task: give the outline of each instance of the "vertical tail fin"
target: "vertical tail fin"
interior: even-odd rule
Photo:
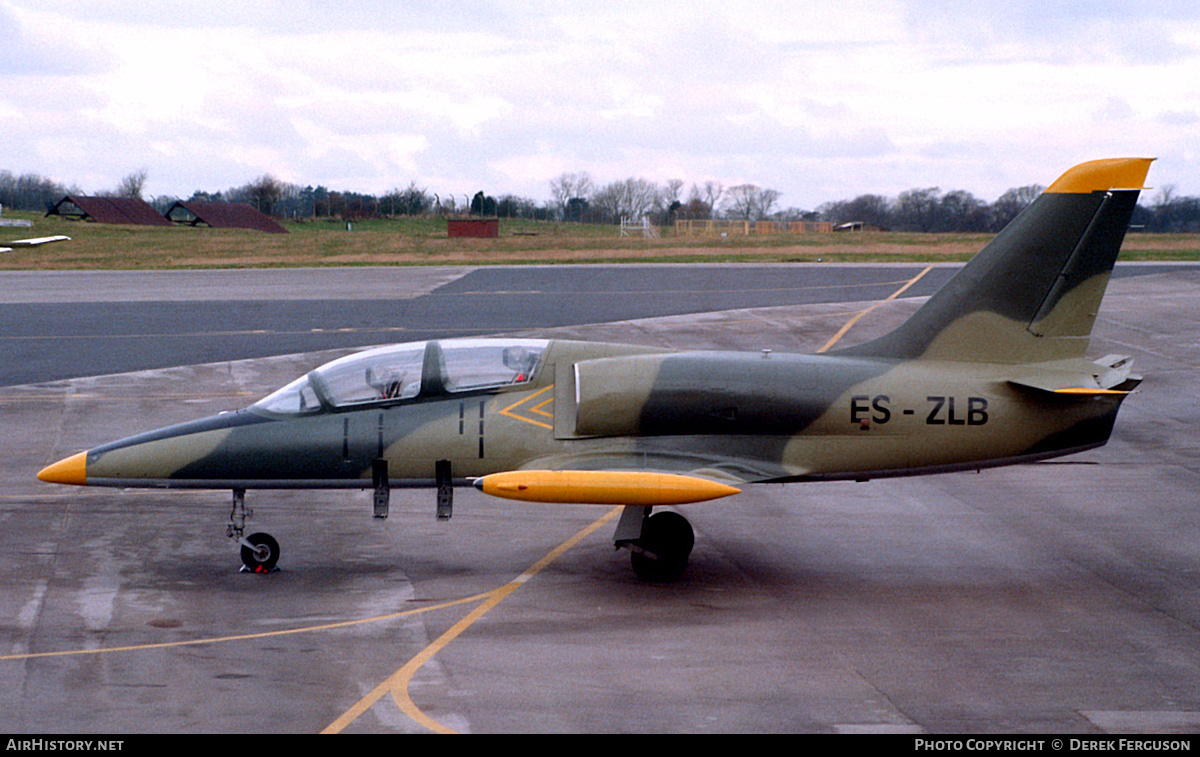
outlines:
[[[839,354],[902,359],[935,359],[1008,363],[1038,362],[1084,356],[1094,319],[1152,159],[1124,158],[1085,162],[1067,171],[989,243],[970,262],[903,325],[876,340],[839,351]]]

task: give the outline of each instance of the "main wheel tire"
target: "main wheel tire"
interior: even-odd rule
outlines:
[[[687,519],[675,512],[668,511],[650,515],[643,527],[642,536],[635,544],[645,552],[635,551],[631,554],[631,563],[636,574],[643,580],[653,582],[672,582],[678,580],[686,570],[687,562],[694,545],[694,532]]]
[[[241,549],[241,558],[245,566],[253,572],[269,572],[275,567],[279,556],[279,544],[273,537],[266,533],[259,532],[250,535],[245,539],[254,547],[243,545]]]

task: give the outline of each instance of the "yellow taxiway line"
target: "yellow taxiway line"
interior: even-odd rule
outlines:
[[[816,353],[824,353],[840,340],[858,320],[883,304],[890,301],[894,300],[925,276],[935,266],[929,265],[913,278],[903,283],[901,287],[886,298],[877,302],[855,314],[826,344],[819,349]]]
[[[0,661],[106,654],[178,647],[225,643],[332,630],[370,623],[382,622],[482,600],[490,596],[491,591],[471,596],[427,606],[381,616],[302,627],[293,629],[187,640],[101,648],[33,653],[24,653],[0,656]]]
[[[339,733],[386,695],[390,694],[397,706],[412,720],[437,733],[457,733],[451,729],[423,713],[412,700],[408,692],[409,684],[414,674],[439,652],[521,586],[575,545],[618,515],[622,508],[618,506],[611,509],[604,515],[562,543],[507,584],[478,597],[487,597],[482,603],[423,650],[322,731],[328,734]]]

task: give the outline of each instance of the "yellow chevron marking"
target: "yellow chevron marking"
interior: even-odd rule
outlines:
[[[540,390],[499,411],[499,414],[543,428],[553,430],[553,426],[544,422],[512,412],[554,388],[552,384]],[[533,413],[553,419],[553,413],[541,409],[554,401],[552,396],[533,407],[523,408],[523,412]]]

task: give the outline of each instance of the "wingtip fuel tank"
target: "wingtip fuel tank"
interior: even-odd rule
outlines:
[[[534,470],[497,473],[474,480],[477,489],[493,496],[529,502],[644,506],[688,504],[725,497],[740,493],[740,489],[718,482],[693,476],[637,471],[557,471]]]

